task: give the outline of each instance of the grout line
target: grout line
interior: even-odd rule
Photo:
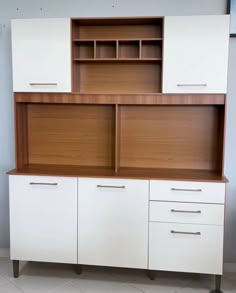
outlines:
[[[20,288],[10,279],[8,279],[10,284],[12,285],[21,292],[24,293],[25,293],[22,288]]]
[[[138,288],[132,284],[129,284],[130,287],[134,288],[143,293],[144,293],[146,292]]]
[[[48,290],[48,293],[52,292],[58,289],[67,285],[72,284],[72,280],[69,281],[61,285],[57,286],[54,288],[50,290]]]

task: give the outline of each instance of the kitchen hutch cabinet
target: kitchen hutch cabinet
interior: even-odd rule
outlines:
[[[12,25],[13,80],[15,107],[16,168],[8,172],[10,187],[11,254],[15,278],[19,273],[19,260],[46,261],[109,266],[212,274],[216,275],[216,292],[220,292],[220,277],[223,265],[224,209],[225,201],[224,152],[225,113],[229,31],[229,16],[193,16],[189,17],[164,17],[55,19],[13,20]]]

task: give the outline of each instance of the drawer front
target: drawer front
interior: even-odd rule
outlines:
[[[223,258],[223,227],[219,226],[196,225],[188,224],[158,223],[150,223],[149,240],[149,269],[158,270],[199,273],[216,274],[222,274]]]
[[[147,269],[148,253],[148,181],[140,180],[120,180],[79,178],[78,183],[78,260],[79,264],[97,265],[117,267],[127,267]]]
[[[174,201],[204,203],[218,203],[223,204],[225,200],[225,183],[217,183],[201,182],[179,181],[152,180],[150,182],[150,199],[153,200],[170,201]]]
[[[170,202],[150,201],[150,207],[149,220],[153,222],[165,222],[180,223],[199,224],[222,225],[224,224],[224,205],[214,204],[204,204],[188,203]]]
[[[148,185],[149,181],[148,180],[144,180],[122,179],[112,179],[100,178],[96,179],[90,178],[79,178],[79,189],[83,191],[83,190],[90,194],[96,195],[98,196],[103,194],[112,196],[116,195],[116,194],[137,196],[145,194],[148,192]]]
[[[10,188],[10,220],[11,258],[20,260],[37,261],[57,262],[66,263],[77,263],[77,178],[50,177],[38,176],[20,176],[10,176],[9,180]]]

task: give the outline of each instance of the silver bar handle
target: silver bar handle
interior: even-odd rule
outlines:
[[[170,232],[173,234],[177,234],[192,235],[201,235],[201,232],[189,232],[179,231],[171,230]]]
[[[186,210],[181,210],[171,209],[170,211],[174,213],[190,213],[197,214],[201,214],[201,210],[192,211]]]
[[[187,86],[185,87],[191,86],[189,87],[194,86],[200,86],[205,87],[208,85],[205,83],[201,84],[177,84],[178,87],[184,87]]]
[[[56,183],[51,183],[37,182],[31,182],[28,184],[32,185],[36,185],[51,186],[56,186],[59,184],[55,182]]]
[[[127,187],[125,186],[118,186],[104,185],[97,185],[97,188],[113,188],[120,189],[124,189]]]
[[[59,84],[55,83],[29,83],[29,85],[34,86],[55,86]]]
[[[202,192],[202,189],[191,189],[177,188],[171,188],[171,191],[183,191],[198,192]]]

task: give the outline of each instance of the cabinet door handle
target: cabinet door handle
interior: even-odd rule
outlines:
[[[113,188],[120,189],[124,189],[127,187],[125,186],[117,186],[103,185],[97,185],[97,188]]]
[[[194,86],[200,86],[204,87],[208,85],[205,83],[201,84],[177,84],[178,87],[186,87],[191,86],[189,87]]]
[[[29,83],[29,85],[34,86],[55,86],[59,84],[55,83]]]
[[[28,184],[33,185],[37,185],[52,186],[56,186],[59,184],[57,183],[51,183],[37,182],[31,182]]]
[[[171,230],[170,232],[173,234],[177,234],[192,235],[201,235],[201,232],[189,232],[179,231]]]
[[[190,189],[176,188],[171,188],[171,191],[183,191],[198,192],[202,192],[202,189]]]
[[[197,214],[201,214],[201,210],[192,211],[186,210],[181,210],[171,209],[170,211],[174,213],[190,213]]]

